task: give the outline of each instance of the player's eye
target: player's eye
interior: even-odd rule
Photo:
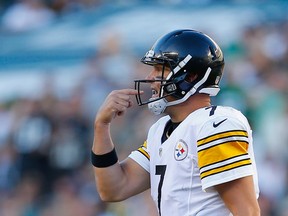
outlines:
[[[152,93],[153,95],[158,93],[156,90],[152,89]]]

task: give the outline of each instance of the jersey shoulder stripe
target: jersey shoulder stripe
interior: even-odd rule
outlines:
[[[252,164],[250,159],[244,159],[246,160],[241,160],[232,164],[229,164],[222,167],[219,167],[215,169],[204,172],[200,172],[200,178],[203,179],[209,176],[217,174],[234,169],[245,166],[250,165]]]
[[[230,130],[217,133],[203,138],[197,141],[197,145],[198,163],[200,171],[200,178],[202,179],[207,177],[213,175],[221,173],[247,165],[251,165],[251,160],[248,154],[249,141],[248,137],[248,133],[244,130]]]
[[[205,146],[201,146],[197,148],[197,152],[200,153],[202,151],[210,149],[211,151],[211,148],[215,147],[216,149],[216,146],[228,144],[233,144],[233,143],[237,144],[241,144],[246,149],[248,149],[248,145],[249,145],[248,141],[239,139],[227,140],[227,139],[222,141],[218,140],[216,143],[216,141],[209,143],[208,142]],[[220,146],[221,148],[225,148],[225,146]],[[214,150],[213,148],[212,150]],[[227,150],[229,150],[228,148]]]
[[[138,148],[138,151],[142,154],[149,160],[150,160],[150,156],[147,151],[147,141],[145,141],[142,146]]]
[[[222,166],[222,165],[231,163],[232,162],[237,160],[238,157],[240,159],[238,160],[250,158],[249,157],[248,153],[247,153],[244,154],[235,156],[236,157],[231,157],[223,160],[221,161],[216,161],[218,162],[208,164],[201,167],[200,170],[202,172],[206,171],[212,168],[214,168],[218,166]]]
[[[248,138],[248,134],[247,131],[241,130],[229,130],[231,131],[226,131],[217,133],[203,138],[198,140],[197,142],[197,146],[203,145],[216,140],[231,137],[244,137]]]

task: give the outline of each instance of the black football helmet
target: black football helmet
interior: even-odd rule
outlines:
[[[159,114],[163,112],[167,106],[175,105],[184,102],[192,95],[196,93],[205,93],[214,96],[220,91],[219,82],[222,76],[224,67],[224,59],[223,54],[219,46],[210,37],[203,33],[194,30],[184,29],[182,30],[175,30],[159,38],[152,47],[141,60],[144,64],[153,65],[159,64],[163,66],[162,75],[162,79],[158,80],[149,80],[145,79],[139,80],[135,80],[135,89],[139,91],[136,97],[137,103],[140,105],[148,104],[149,109],[155,114]],[[140,95],[141,85],[142,83],[160,82],[161,86],[159,93],[159,97],[143,101]],[[163,77],[165,67],[170,67],[171,71],[167,77]],[[195,74],[196,79],[191,82],[188,78],[189,74]],[[170,95],[176,98],[174,99],[176,100],[168,102],[165,98]]]

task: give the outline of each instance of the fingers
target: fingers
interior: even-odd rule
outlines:
[[[107,97],[103,104],[100,108],[98,112],[96,117],[96,121],[103,123],[110,123],[116,116],[120,116],[124,114],[128,108],[130,108],[133,104],[131,95],[132,96],[138,94],[138,91],[133,89],[124,89],[120,90],[115,90],[110,93]]]
[[[136,95],[138,94],[138,90],[132,89],[123,89],[119,90],[115,90],[110,93],[111,94],[116,94],[131,95]],[[142,92],[144,91],[140,91],[140,94],[144,93]]]
[[[133,89],[123,89],[121,90],[115,90],[110,93],[110,97],[115,103],[121,105],[117,107],[120,109],[123,107],[126,108],[132,107],[133,103],[131,96],[137,95],[138,94],[138,91]],[[142,91],[139,92],[141,94],[144,92]],[[123,110],[118,110],[121,111],[125,111]]]
[[[115,103],[120,105],[119,108],[120,110],[122,106],[126,108],[131,107],[132,103],[133,104],[132,100],[131,95],[136,95],[137,93],[137,91],[135,90],[129,89],[126,89],[122,90],[118,90],[112,91],[108,97],[110,97],[110,100]]]

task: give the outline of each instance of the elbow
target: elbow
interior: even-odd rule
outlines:
[[[107,191],[103,191],[99,190],[98,192],[100,199],[104,202],[119,202],[125,200],[125,198],[121,196],[120,195],[119,193],[115,192]]]
[[[104,194],[99,194],[100,198],[103,202],[118,202],[123,200],[117,199],[113,196],[108,195]]]

